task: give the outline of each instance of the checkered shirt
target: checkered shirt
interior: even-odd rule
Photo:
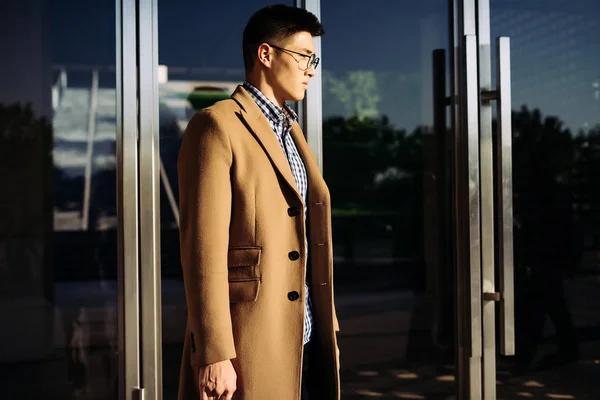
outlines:
[[[285,103],[282,109],[277,106],[265,96],[258,89],[248,82],[244,82],[243,87],[250,95],[262,111],[269,122],[288,161],[299,192],[305,204],[307,195],[307,172],[291,135],[291,131],[292,125],[298,118],[297,114]],[[305,282],[305,307],[304,330],[304,344],[308,343],[312,337],[312,331],[313,321],[311,309],[311,305],[310,288],[308,282]],[[306,236],[305,243],[306,255],[305,259],[308,260],[308,246]],[[306,223],[307,206],[304,207]]]

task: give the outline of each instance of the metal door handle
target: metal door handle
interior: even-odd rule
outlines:
[[[497,302],[502,300],[502,296],[501,293],[497,292],[484,292],[483,295],[483,300],[488,301],[492,301]]]
[[[499,252],[498,256],[500,269],[499,278],[499,296],[495,301],[500,301],[501,326],[500,333],[500,348],[501,354],[509,356],[515,354],[514,311],[514,270],[513,237],[512,148],[512,127],[511,82],[510,37],[498,37],[496,41],[497,71],[497,89],[492,91],[482,91],[482,101],[489,101],[496,100],[497,110],[496,171],[498,208],[500,212],[498,233],[499,245]]]
[[[497,85],[498,89],[497,112],[497,137],[498,155],[497,164],[498,202],[500,211],[499,244],[499,264],[500,268],[499,281],[499,289],[502,293],[502,299],[500,304],[501,322],[501,355],[515,355],[514,310],[514,273],[513,236],[512,145],[511,65],[510,52],[510,37],[500,37],[496,39],[497,59]]]
[[[482,293],[481,270],[481,253],[479,245],[481,239],[480,224],[480,205],[479,132],[479,95],[478,72],[477,43],[476,34],[464,35],[464,71],[465,105],[463,114],[467,145],[468,189],[468,213],[469,217],[468,228],[468,236],[471,244],[468,251],[469,255],[469,297],[471,326],[470,357],[482,357]]]

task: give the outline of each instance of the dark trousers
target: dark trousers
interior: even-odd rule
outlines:
[[[311,354],[313,350],[310,342],[303,346],[304,348],[302,370],[301,395],[301,400],[315,400],[316,396],[311,393],[311,374],[312,370],[311,365]]]

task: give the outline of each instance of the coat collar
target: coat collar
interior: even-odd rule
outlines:
[[[302,197],[300,195],[287,159],[284,154],[272,128],[267,119],[256,103],[248,93],[242,86],[238,86],[234,93],[233,92],[232,97],[241,107],[241,117],[251,132],[262,146],[275,168],[295,192],[298,198],[302,201]],[[305,159],[304,153],[300,153],[301,157]],[[294,136],[297,147],[298,143],[296,137]]]
[[[255,102],[271,123],[277,123],[286,118],[290,124],[297,121],[298,117],[294,110],[285,102],[282,107],[276,105],[257,88],[249,82],[245,81],[242,86]]]

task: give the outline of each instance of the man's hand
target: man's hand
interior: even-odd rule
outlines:
[[[237,375],[233,366],[230,360],[226,360],[205,366],[200,367],[198,377],[200,395],[202,400],[231,400],[237,388]]]

